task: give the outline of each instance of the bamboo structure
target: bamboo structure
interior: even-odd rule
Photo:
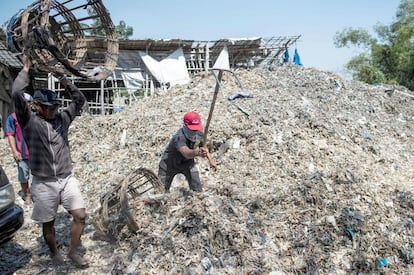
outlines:
[[[57,71],[87,79],[96,80],[104,79],[111,74],[117,63],[119,47],[114,25],[107,10],[101,0],[39,0],[17,13],[6,23],[4,28],[6,33],[8,46],[13,51],[19,53],[23,52],[30,56],[36,69],[49,72]],[[99,58],[92,60],[87,59],[88,48],[85,36],[95,35],[103,40],[107,51]]]

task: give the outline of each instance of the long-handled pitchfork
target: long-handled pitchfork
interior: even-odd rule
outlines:
[[[211,103],[208,117],[204,131],[203,142],[203,147],[206,147],[207,143],[207,141],[208,131],[212,116],[214,109],[215,104],[220,86],[221,81],[223,73],[223,70],[219,70],[218,76],[216,76],[214,70],[212,70],[212,74],[215,76],[216,80],[216,84],[214,92],[213,97],[212,103]],[[216,167],[215,161],[214,161],[211,156],[209,152],[207,156],[208,159],[211,167]]]
[[[211,71],[216,80],[216,84],[214,92],[213,97],[212,103],[211,103],[208,117],[204,131],[203,142],[203,147],[206,147],[207,143],[207,139],[208,131],[212,117],[213,111],[214,111],[215,103],[217,98],[218,92],[221,86],[221,82],[224,70],[225,71],[232,73],[236,79],[243,93],[243,88],[240,81],[235,74],[231,70],[227,69],[221,69],[223,68],[217,69],[213,68]],[[207,157],[210,163],[211,168],[212,167],[216,167],[215,161],[214,161],[209,153],[208,153]],[[217,70],[218,70],[218,74],[217,76],[215,72]]]

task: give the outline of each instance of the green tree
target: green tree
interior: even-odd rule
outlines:
[[[346,64],[346,68],[351,72],[354,78],[371,84],[381,82],[379,83],[400,84],[414,91],[414,0],[401,0],[400,4],[397,10],[395,20],[390,26],[385,26],[380,24],[374,27],[375,37],[363,29],[347,28],[335,34],[334,39],[335,46],[339,48],[352,46],[361,48],[364,53],[354,57]]]
[[[118,25],[115,26],[115,31],[119,39],[127,39],[131,36],[133,35],[133,27],[126,25],[125,21],[121,20]],[[102,25],[100,18],[96,18],[91,25],[92,28],[93,26],[93,30],[89,31],[89,34],[92,35],[101,36],[105,36],[105,29]],[[87,11],[90,16],[96,15],[96,11],[89,7]]]
[[[133,35],[133,29],[131,26],[127,26],[125,22],[122,19],[117,26],[116,24],[115,30],[119,38],[123,39],[127,39],[131,36]]]

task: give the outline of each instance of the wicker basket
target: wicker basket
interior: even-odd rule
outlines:
[[[25,9],[20,11],[7,22],[4,27],[9,48],[14,52],[20,53],[24,51],[31,58],[34,69],[46,72],[57,72],[95,80],[104,80],[112,73],[116,66],[119,52],[118,40],[114,25],[106,8],[101,0],[37,0]],[[99,42],[107,50],[99,56],[95,54],[94,45]],[[93,61],[87,57],[94,54]]]
[[[164,187],[159,179],[151,170],[144,168],[138,168],[125,177],[114,189],[104,195],[101,199],[101,206],[94,215],[92,222],[99,233],[110,237],[116,237],[122,228],[126,225],[131,232],[136,232],[139,228],[134,216],[134,211],[130,207],[130,203],[134,200],[140,199],[140,197],[164,192]]]

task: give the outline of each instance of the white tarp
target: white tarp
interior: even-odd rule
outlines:
[[[161,61],[162,68],[164,77],[166,78],[167,82],[170,82],[171,86],[178,84],[180,85],[190,83],[190,76],[189,76],[184,55],[182,48],[177,49],[177,50]]]
[[[214,64],[212,69],[223,70],[230,70],[229,60],[229,56],[227,46],[224,46],[217,59]]]
[[[185,84],[189,83],[190,79],[186,65],[184,54],[182,48],[178,48],[177,50],[164,59],[160,61],[156,60],[144,52],[140,51],[139,53],[148,70],[149,70],[154,78],[163,85],[169,83],[170,87],[179,84]]]
[[[142,88],[145,81],[145,79],[142,73],[141,72],[127,71],[122,71],[121,74],[125,86],[127,90],[130,94],[135,92],[137,90]]]

